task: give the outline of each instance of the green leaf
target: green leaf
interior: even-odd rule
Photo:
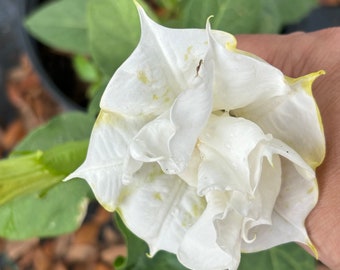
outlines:
[[[80,112],[68,112],[55,117],[46,124],[38,128],[25,137],[23,141],[17,145],[12,154],[13,157],[23,152],[40,150],[44,151],[60,144],[71,141],[79,141],[89,139],[94,122],[96,118],[92,115]]]
[[[216,0],[206,1],[189,0],[185,1],[182,1],[183,8],[183,12],[180,18],[181,23],[181,27],[190,28],[205,28],[206,19],[212,15],[215,17],[211,20],[212,28],[226,31],[234,34],[245,33],[253,33],[257,31],[260,21],[261,7],[262,9],[261,1],[257,0],[240,0],[236,1],[228,0]]]
[[[238,270],[261,270],[265,269],[278,270],[316,270],[316,263],[315,259],[295,243],[287,244],[272,248],[268,250],[256,253],[242,254],[241,263]]]
[[[114,72],[132,52],[138,43],[140,35],[140,27],[139,18],[135,4],[132,0],[89,0],[88,13],[89,31],[89,35],[91,54],[99,66],[106,75],[111,76]]]
[[[280,14],[278,8],[276,1],[270,0],[263,0],[261,6],[260,16],[259,20],[258,27],[255,33],[278,33],[280,32],[282,27]]]
[[[88,58],[81,55],[77,55],[72,58],[72,61],[73,67],[79,77],[82,81],[91,83],[96,82],[100,79],[100,75],[98,70],[97,69],[97,68]]]
[[[94,63],[95,62],[87,57],[81,55],[77,55],[72,58],[72,61],[73,67],[77,74],[80,79],[84,82],[88,84],[86,92],[86,95],[90,101],[95,96],[101,86],[103,80],[101,72],[100,73],[98,66]]]
[[[279,11],[282,24],[289,24],[296,23],[299,21],[308,14],[311,10],[317,6],[318,2],[317,0],[298,0],[300,1],[292,0],[275,0],[276,3]]]
[[[164,251],[159,252],[152,258],[147,257],[148,250],[148,246],[144,241],[140,239],[128,230],[121,219],[118,214],[115,214],[115,220],[120,230],[124,236],[128,247],[128,255],[127,259],[123,260],[122,257],[118,257],[115,263],[115,269],[120,270],[157,270],[161,269],[178,270],[183,270],[188,269],[179,263],[175,255]]]
[[[16,157],[3,160],[0,161],[0,205],[1,205],[17,197],[27,194],[45,189],[54,185],[62,180],[63,176],[56,174],[50,172],[42,161],[43,154],[40,150],[36,152]]]
[[[211,21],[213,29],[217,29],[229,32],[233,34],[250,33],[278,33],[284,24],[296,22],[306,16],[316,4],[316,0],[304,0],[300,1],[288,0],[240,0],[236,1],[228,0],[213,0],[209,1],[187,0],[180,3],[182,12],[177,20],[177,25],[184,28],[205,28],[205,19],[211,15],[215,16]]]
[[[29,32],[36,38],[47,45],[60,50],[80,54],[89,54],[88,35],[87,31],[86,12],[87,0],[61,0],[59,1],[54,1],[47,4],[43,5],[27,18],[25,22],[25,25]]]
[[[36,236],[50,236],[71,231],[78,227],[85,212],[85,203],[90,193],[89,188],[85,182],[80,180],[78,184],[66,184],[61,182],[65,177],[79,166],[85,158],[90,134],[94,120],[90,115],[79,112],[75,113],[66,113],[55,118],[45,125],[32,132],[16,149],[10,158],[0,161],[0,236],[19,239]],[[35,217],[37,212],[40,217]]]
[[[70,181],[65,183],[61,183],[55,186],[44,193],[39,192],[18,198],[4,205],[0,206],[0,236],[10,239],[25,239],[33,237],[50,237],[71,232],[79,227],[86,213],[88,197],[91,192],[85,181],[79,179]]]
[[[48,150],[43,154],[42,159],[43,164],[52,172],[66,176],[72,172],[79,167],[84,160],[86,156],[89,140],[82,140],[84,141],[69,142],[56,146]]]
[[[36,192],[49,188],[59,182],[80,165],[85,158],[91,131],[94,121],[94,117],[84,113],[77,112],[73,112],[57,116],[45,125],[37,129],[27,136],[16,148],[9,158],[0,161],[0,205],[10,201],[17,197]]]
[[[116,68],[124,61],[137,45],[140,34],[140,30],[139,19],[136,8],[133,1],[125,0],[103,0],[99,1],[95,0],[89,0],[88,16],[89,20],[89,36],[92,55],[98,64],[107,75],[112,75]]]
[[[0,205],[4,204],[18,197],[47,189],[58,183],[80,165],[85,158],[88,145],[88,140],[85,141],[69,142],[56,146],[44,152],[38,151],[31,153],[21,154],[20,156],[8,158],[0,161],[0,169],[1,173],[0,178]]]
[[[94,121],[94,117],[84,113],[78,112],[70,112],[57,116],[44,125],[31,132],[15,149],[8,159],[0,161],[0,205],[16,197],[45,189],[59,182],[80,165],[85,158],[90,135]]]

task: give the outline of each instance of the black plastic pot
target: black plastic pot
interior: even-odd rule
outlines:
[[[70,60],[67,56],[59,55],[52,59],[44,49],[45,47],[35,40],[28,34],[23,25],[24,20],[34,9],[38,8],[43,1],[35,0],[1,0],[0,3],[0,126],[6,126],[16,115],[16,111],[7,100],[5,88],[6,86],[6,76],[9,70],[15,67],[19,64],[20,58],[23,54],[27,54],[33,66],[33,69],[37,72],[41,82],[44,87],[49,94],[63,109],[68,110],[81,109],[82,107],[76,101],[72,100],[73,85],[69,81],[71,76],[75,77]],[[58,87],[57,82],[51,75],[46,68],[49,64],[56,68],[57,63],[61,64],[54,73],[59,75],[59,82],[63,83],[62,88]]]
[[[84,86],[79,80],[72,66],[72,62],[70,56],[56,51],[44,45],[37,41],[28,34],[24,27],[22,27],[23,34],[25,41],[25,50],[39,75],[40,75],[43,85],[62,103],[65,108],[70,109],[83,109],[87,102],[85,95]],[[21,5],[21,18],[23,20],[36,9],[50,1],[51,0],[27,0],[23,1],[20,1]]]
[[[8,101],[5,90],[6,85],[6,77],[8,70],[16,66],[19,60],[18,58],[22,51],[23,43],[22,36],[17,34],[20,30],[20,22],[18,19],[20,13],[16,6],[13,3],[16,1],[6,0],[2,0],[0,3],[0,126],[6,126],[15,116],[16,112],[15,110]]]

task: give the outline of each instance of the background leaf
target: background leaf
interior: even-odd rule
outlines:
[[[301,20],[303,16],[307,15],[310,11],[318,5],[318,1],[316,0],[298,0],[300,1],[292,0],[275,0],[276,3],[278,8],[282,24],[289,24],[296,23],[300,20]]]
[[[0,235],[9,238],[24,238],[36,236],[49,236],[72,231],[78,227],[86,211],[85,204],[87,198],[91,193],[85,181],[81,181],[77,184],[66,184],[61,182],[65,177],[79,166],[85,158],[88,145],[88,141],[95,117],[79,112],[73,112],[57,116],[48,123],[33,132],[16,148],[16,152],[12,154],[10,158],[0,161]],[[31,216],[39,212],[39,221],[34,216],[34,223]],[[55,226],[49,225],[49,219]],[[61,219],[57,223],[56,219]]]
[[[60,50],[71,52],[77,54],[89,54],[88,36],[87,29],[86,14],[87,0],[61,0],[47,3],[32,14],[26,20],[25,25],[29,32],[36,38],[47,45]]]
[[[91,54],[95,61],[106,75],[112,76],[113,73],[132,52],[138,43],[140,35],[140,27],[139,18],[135,4],[132,0],[89,0],[88,13],[89,35]],[[154,16],[149,9],[148,14]],[[139,3],[144,4],[140,0]],[[147,6],[144,6],[148,11]]]
[[[88,12],[89,32],[89,37],[92,56],[104,73],[112,75],[116,69],[128,56],[133,50],[138,43],[140,32],[139,19],[136,8],[133,1],[125,0],[103,0],[99,1],[95,0],[89,0]]]
[[[4,204],[17,197],[48,188],[54,185],[62,180],[63,176],[61,175],[50,172],[44,164],[42,160],[43,154],[40,150],[35,152],[26,154],[15,158],[5,159],[0,162],[0,205]]]
[[[90,188],[85,184],[83,180],[73,180],[68,182],[59,184],[45,192],[41,192],[28,195],[18,198],[4,205],[0,206],[0,235],[9,239],[24,239],[32,237],[40,237],[53,236],[71,232],[79,227],[86,212],[88,197],[91,193]]]
[[[280,14],[276,1],[277,0],[262,0],[261,2],[261,6],[259,22],[258,21],[257,27],[253,33],[279,33],[281,30],[282,26]]]
[[[94,121],[94,117],[84,113],[78,112],[72,112],[59,115],[31,133],[19,144],[11,154],[9,159],[0,160],[0,205],[19,196],[30,193],[40,191],[58,183],[81,164],[85,158],[90,135]]]
[[[238,270],[261,270],[265,269],[276,270],[316,270],[316,260],[310,255],[295,243],[287,244],[275,247],[268,250],[256,253],[242,254],[241,263]]]
[[[177,25],[181,27],[190,28],[204,28],[205,24],[205,19],[212,15],[215,17],[211,20],[213,30],[214,29],[224,30],[233,34],[250,33],[279,33],[284,24],[296,22],[308,14],[316,5],[316,0],[305,0],[299,1],[287,0],[240,0],[236,1],[230,0],[212,0],[208,1],[196,0],[187,0],[179,3],[182,11],[177,19]]]
[[[182,2],[183,8],[183,12],[180,17],[181,27],[190,28],[205,28],[206,19],[212,15],[214,16],[211,22],[213,29],[226,30],[231,33],[246,33],[255,32],[260,22],[261,1],[255,0],[251,1],[247,0],[240,0],[236,1],[230,0],[213,0],[207,1],[190,0]]]
[[[58,145],[44,152],[40,151],[22,153],[21,155],[0,161],[0,205],[1,205],[23,195],[39,192],[44,189],[47,189],[58,183],[79,166],[85,158],[88,145],[88,140],[83,141],[69,142]]]
[[[75,141],[79,141],[89,139],[93,125],[95,120],[94,116],[81,112],[68,112],[57,116],[52,119],[46,124],[38,128],[33,131],[28,135],[17,145],[12,154],[14,156],[21,152],[33,151],[40,150],[46,150],[50,148],[66,142]]]
[[[75,55],[72,59],[72,65],[77,74],[82,81],[91,83],[96,82],[100,79],[100,75],[99,72],[96,67],[88,58],[81,55]]]
[[[140,32],[139,19],[135,5],[132,0],[61,0],[51,2],[32,14],[26,21],[26,26],[33,36],[49,46],[77,54],[85,54],[91,56],[105,74],[111,76],[114,72],[131,53],[138,43]],[[317,0],[302,0],[298,1],[290,0],[240,0],[236,1],[230,0],[188,0],[184,1],[174,0],[158,0],[157,3],[161,6],[163,15],[168,14],[163,19],[163,24],[184,28],[205,28],[205,19],[214,14],[211,26],[215,29],[224,30],[234,34],[245,33],[258,33],[267,32],[276,33],[280,31],[283,24],[293,23],[301,19],[316,6]],[[149,7],[141,0],[139,1],[156,22],[157,18]]]

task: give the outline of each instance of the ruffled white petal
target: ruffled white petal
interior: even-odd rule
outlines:
[[[248,157],[252,150],[255,148],[259,141],[263,140],[267,137],[257,125],[245,119],[231,117],[226,114],[218,116],[212,114],[207,125],[199,138],[199,143],[198,147],[202,156],[202,161],[199,170],[198,178],[199,180],[197,188],[199,194],[203,194],[212,189],[233,190],[237,190],[241,192],[252,193],[257,183],[254,183],[254,179],[250,176]]]
[[[200,67],[200,74],[193,80],[190,88],[181,93],[176,99],[170,110],[165,112],[157,118],[143,127],[135,137],[130,146],[132,157],[139,161],[150,162],[157,161],[160,165],[165,173],[175,174],[182,172],[187,166],[191,157],[199,135],[206,124],[211,113],[212,107],[212,77],[213,67],[210,60],[207,56],[204,60],[204,67]]]
[[[318,195],[317,186],[314,173],[295,151],[280,142],[274,141],[263,147],[273,155],[272,164],[272,168],[267,166],[263,168],[263,174],[255,195],[256,200],[260,199],[265,201],[256,209],[261,209],[260,219],[253,218],[249,221],[247,226],[248,234],[256,235],[256,240],[250,243],[242,242],[242,250],[245,252],[254,252],[267,249],[280,244],[294,241],[303,243],[307,245],[311,245],[304,225],[305,219],[311,210],[316,205]],[[277,162],[278,155],[285,155],[286,158],[281,158],[282,175],[278,175]],[[275,179],[280,184],[279,189],[272,181]],[[271,194],[266,194],[269,189]]]
[[[210,269],[208,270],[228,269],[232,270],[236,269],[239,263],[239,252],[237,252],[237,248],[239,245],[239,240],[238,238],[240,229],[239,227],[238,220],[231,217],[234,220],[229,228],[229,234],[224,236],[227,238],[230,237],[229,246],[236,247],[235,251],[236,257],[233,257],[234,253],[226,253],[221,246],[218,245],[218,227],[217,220],[221,219],[225,210],[229,197],[227,193],[216,191],[212,191],[207,194],[207,207],[198,220],[192,227],[185,236],[180,246],[178,253],[178,258],[188,269],[203,270]]]
[[[251,174],[257,184],[252,195],[249,198],[249,207],[246,219],[244,225],[244,241],[249,242],[247,239],[257,238],[254,234],[251,234],[247,231],[252,227],[261,224],[271,224],[271,215],[275,205],[281,186],[282,176],[281,161],[279,156],[272,153],[268,153],[267,146],[270,141],[265,140],[260,142],[250,154],[248,158],[249,161]]]
[[[177,252],[179,245],[187,231],[200,217],[206,206],[206,202],[204,198],[197,196],[195,188],[189,186],[175,175],[170,175],[164,174],[157,164],[146,164],[134,175],[135,181],[128,187],[127,192],[122,192],[118,209],[126,225],[138,236],[146,241],[150,248],[150,255],[152,256],[159,250],[165,250],[173,253]]]

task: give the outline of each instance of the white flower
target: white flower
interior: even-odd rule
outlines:
[[[130,230],[149,244],[151,257],[159,250],[165,250],[177,255],[181,263],[191,269],[237,269],[240,259],[240,253],[260,251],[286,242],[297,241],[313,247],[308,237],[304,224],[305,219],[317,201],[318,192],[314,169],[323,161],[325,149],[324,137],[318,111],[311,93],[311,83],[322,71],[296,79],[286,77],[277,69],[255,56],[236,49],[236,39],[228,33],[211,30],[208,21],[206,29],[169,29],[155,23],[138,7],[141,19],[142,33],[139,45],[113,76],[101,100],[101,110],[92,133],[87,157],[83,165],[67,178],[80,177],[86,179],[100,203],[110,211],[117,210]]]

